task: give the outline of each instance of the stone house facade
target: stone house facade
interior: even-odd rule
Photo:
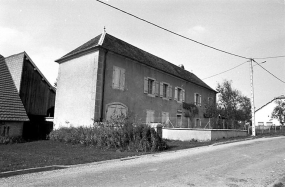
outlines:
[[[112,115],[127,114],[134,118],[137,122],[144,123],[162,123],[171,127],[182,127],[199,128],[204,127],[207,123],[209,119],[204,118],[204,104],[209,102],[216,103],[216,91],[211,88],[195,75],[185,70],[183,66],[180,67],[175,65],[138,48],[104,32],[57,60],[59,64],[59,69],[54,123],[56,128],[64,126],[86,126],[90,125],[95,121],[104,121],[109,120]],[[191,113],[188,108],[195,106],[199,112],[190,119]]]

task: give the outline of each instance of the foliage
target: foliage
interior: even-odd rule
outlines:
[[[0,136],[0,144],[8,144],[19,143],[23,143],[24,141],[22,137],[20,136]]]
[[[156,132],[155,130],[147,125],[140,124],[138,125],[133,124],[127,121],[122,118],[118,118],[117,121],[113,120],[105,125],[96,123],[92,126],[88,127],[76,127],[62,128],[55,130],[50,133],[50,139],[56,141],[74,144],[80,144],[88,146],[92,146],[103,149],[108,149],[113,148],[121,150],[142,152],[153,151],[158,151],[166,149],[167,145]]]
[[[274,102],[278,105],[273,109],[271,116],[273,118],[278,119],[278,120],[282,126],[284,125],[285,111],[285,104],[284,100],[280,99],[278,99]]]
[[[206,117],[213,118],[211,117],[217,118],[216,123],[214,128],[238,128],[239,123],[236,122],[239,121],[250,121],[251,119],[251,103],[249,98],[241,94],[242,93],[238,90],[233,88],[232,86],[232,82],[225,79],[222,83],[218,83],[217,87],[218,95],[218,100],[217,104],[210,104],[206,102],[205,107],[205,111],[204,116]],[[221,119],[225,119],[225,125],[221,124],[223,123]]]
[[[199,114],[199,110],[197,106],[195,104],[191,103],[187,103],[183,102],[183,108],[187,110],[186,114],[185,112],[185,117],[190,117],[190,119],[192,119],[197,115]]]

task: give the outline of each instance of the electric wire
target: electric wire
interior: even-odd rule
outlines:
[[[122,12],[138,19],[154,26],[168,32],[183,38],[191,41],[204,46],[215,50],[218,51],[234,56],[239,57],[245,59],[251,59],[240,55],[239,55],[222,50],[208,45],[192,39],[182,35],[170,30],[153,23],[137,16],[127,12],[123,10],[106,3],[99,0],[96,0],[96,1],[101,3],[112,8]]]
[[[234,69],[250,61],[246,61],[234,67],[224,71],[216,74],[202,79],[203,80],[216,76],[220,75],[221,74],[225,73]]]
[[[279,58],[285,58],[285,56],[271,56],[273,57],[269,57],[257,58],[252,58],[255,59],[266,59]]]
[[[250,58],[239,55],[222,50],[208,45],[195,40],[182,35],[170,30],[156,24],[139,17],[135,15],[125,11],[116,7],[106,3],[100,0],[96,0],[96,1],[112,8],[124,13],[142,21],[152,25],[163,30],[178,36],[196,43],[204,46],[226,54],[238,57],[245,59],[253,60],[254,62],[277,79],[282,82],[285,83],[285,82],[277,77],[262,66],[253,59],[265,59],[280,58],[284,58],[285,56],[277,56],[258,58]],[[203,79],[203,80],[225,73],[234,69],[244,64],[249,61],[247,61],[245,62],[240,64],[230,69],[217,74],[211,76]]]
[[[209,78],[214,77],[227,72],[232,70],[246,63],[246,62],[250,62],[248,61],[245,62],[240,64],[234,67],[224,71],[216,74],[203,79],[202,80],[208,79]],[[261,64],[267,62],[265,61],[260,63],[258,64]],[[258,65],[255,65],[252,67],[256,66]]]
[[[250,59],[253,61],[259,66],[270,74],[277,79],[283,83],[285,83],[285,82],[273,74],[265,68],[258,63],[253,59]]]

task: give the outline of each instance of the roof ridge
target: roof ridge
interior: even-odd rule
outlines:
[[[44,79],[45,80],[52,90],[56,92],[55,88],[53,87],[44,75],[36,65],[25,51],[24,52],[24,56],[26,56],[34,67],[35,69],[36,67],[36,69],[41,76],[43,80]]]

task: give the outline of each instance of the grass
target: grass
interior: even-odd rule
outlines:
[[[114,150],[105,150],[97,149],[93,147],[88,147],[80,145],[74,145],[48,140],[38,141],[24,143],[14,144],[0,145],[0,172],[11,171],[22,169],[56,165],[70,165],[79,164],[102,161],[106,160],[123,158],[131,156],[143,155],[148,153],[142,152],[122,152]],[[172,151],[203,146],[211,145],[217,143],[235,140],[239,141],[249,137],[239,137],[235,138],[223,139],[209,142],[205,142],[189,141],[191,142],[174,141],[166,140],[169,147],[168,151]],[[259,134],[256,138],[268,136],[275,136],[275,134]],[[281,133],[279,135],[285,135],[285,133]]]
[[[87,163],[120,158],[131,156],[140,155],[146,153],[130,152],[122,152],[114,150],[106,150],[106,151],[94,148],[95,147],[87,147],[80,145],[76,145],[66,144],[54,141],[48,140],[44,140],[42,141],[38,141],[16,144],[0,145],[0,172],[10,171],[22,169],[55,165],[70,165]]]

